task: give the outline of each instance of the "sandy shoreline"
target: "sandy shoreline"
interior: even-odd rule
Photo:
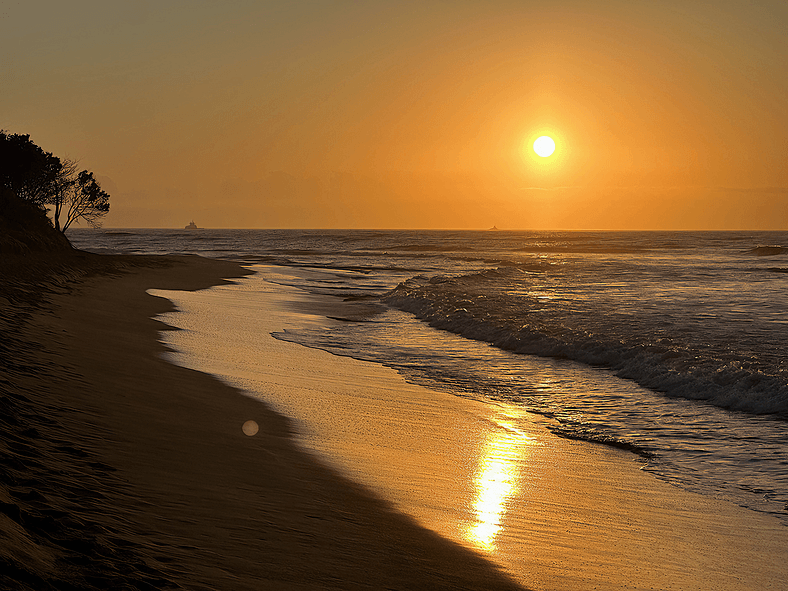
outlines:
[[[184,329],[163,336],[179,353],[171,355],[179,363],[218,375],[289,416],[300,444],[390,501],[426,527],[490,557],[525,587],[546,591],[599,589],[644,591],[652,589],[749,591],[753,589],[784,588],[788,577],[788,531],[777,518],[676,488],[639,469],[638,457],[621,449],[558,438],[545,427],[545,419],[524,412],[517,406],[483,403],[410,383],[389,368],[274,339],[271,333],[307,325],[315,331],[348,311],[333,299],[309,295],[288,286],[288,277],[306,270],[259,266],[258,273],[235,284],[199,292],[154,292],[174,300],[180,311],[163,319]]]
[[[209,375],[169,364],[158,355],[164,348],[157,340],[162,324],[150,318],[172,308],[168,301],[145,294],[146,289],[200,289],[244,274],[236,264],[182,256],[167,266],[137,267],[116,276],[85,277],[67,293],[54,293],[39,309],[26,309],[24,321],[18,321],[20,308],[4,302],[2,311],[14,356],[4,360],[2,381],[3,425],[0,500],[0,584],[9,589],[113,588],[148,589],[376,589],[516,589],[516,585],[480,556],[425,529],[295,447],[287,420]],[[255,437],[244,436],[240,426],[250,418],[261,426]]]
[[[194,366],[221,375],[221,363],[253,368],[245,396],[213,376],[166,362],[160,333],[169,327],[151,318],[174,309],[167,299],[146,294],[146,290],[211,290],[169,293],[186,312],[173,318],[197,318],[188,306],[201,304],[208,315],[222,308],[234,286],[221,287],[224,278],[239,278],[247,272],[236,264],[194,257],[117,257],[117,268],[92,268],[91,274],[68,271],[63,281],[51,279],[43,301],[23,297],[12,305],[0,297],[4,345],[0,378],[2,435],[0,443],[0,587],[11,589],[535,589],[539,590],[624,589],[782,589],[788,581],[788,530],[773,518],[677,489],[639,470],[627,452],[557,438],[535,422],[526,428],[527,449],[505,440],[494,443],[510,461],[515,493],[504,499],[506,512],[490,518],[502,522],[492,549],[475,551],[456,523],[479,523],[479,516],[469,515],[479,463],[493,458],[488,445],[506,432],[507,410],[460,399],[408,384],[393,370],[270,338],[290,322],[325,322],[310,302],[273,286],[268,294],[253,291],[253,306],[268,311],[256,324],[241,310],[240,318],[216,317],[217,343],[197,326],[166,334],[186,344],[191,336],[211,357]],[[240,323],[258,346],[249,360],[215,355],[233,322]],[[261,426],[255,437],[245,437],[240,427],[250,419]],[[347,459],[325,465],[315,457]],[[318,455],[300,451],[295,437]]]

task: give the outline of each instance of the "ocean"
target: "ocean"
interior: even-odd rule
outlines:
[[[68,234],[75,247],[97,253],[152,254],[196,254],[255,265],[297,268],[299,272],[286,275],[287,284],[313,296],[313,313],[325,315],[327,321],[274,332],[276,338],[392,367],[410,381],[459,396],[493,404],[504,402],[545,418],[555,435],[627,449],[655,476],[682,488],[777,516],[788,524],[788,275],[788,232],[577,232],[507,231],[95,230],[75,229]]]

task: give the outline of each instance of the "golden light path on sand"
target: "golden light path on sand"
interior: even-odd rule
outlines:
[[[507,503],[517,492],[517,483],[521,475],[520,467],[528,450],[529,438],[512,424],[500,423],[501,428],[489,433],[481,454],[477,473],[475,477],[476,494],[473,504],[476,519],[467,532],[467,538],[471,543],[491,552],[495,550],[495,539],[502,527],[502,521],[507,509]]]

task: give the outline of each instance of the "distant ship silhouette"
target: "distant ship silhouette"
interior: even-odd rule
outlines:
[[[193,222],[195,221],[191,221],[189,225],[185,226],[185,229],[199,229],[197,225]]]
[[[498,231],[498,228],[494,225],[493,227],[489,228],[489,231]]]

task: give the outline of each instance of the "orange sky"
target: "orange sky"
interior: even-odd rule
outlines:
[[[139,2],[31,1],[0,4],[0,129],[27,134],[47,151],[77,159],[100,178],[112,197],[107,227],[181,227],[192,219],[204,227],[537,228],[562,229],[788,229],[788,3],[620,1],[530,2],[301,2]],[[538,135],[552,135],[558,148],[551,158],[538,158],[529,147]]]

